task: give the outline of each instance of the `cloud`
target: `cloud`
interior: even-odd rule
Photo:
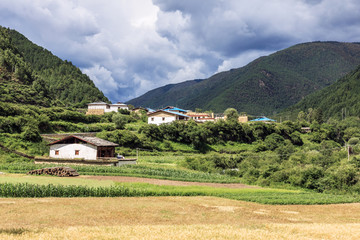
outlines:
[[[262,56],[266,56],[272,53],[272,51],[263,51],[255,50],[252,50],[245,52],[233,58],[228,58],[222,62],[221,66],[220,64],[216,72],[218,73],[219,72],[226,71],[233,68],[238,68],[244,66],[250,62]]]
[[[110,71],[102,66],[96,65],[90,68],[85,68],[83,69],[83,73],[87,74],[99,88],[104,89],[104,94],[109,94],[117,90],[119,86],[115,81],[112,75],[111,71]]]
[[[157,87],[167,84],[208,77],[217,72],[243,66],[256,58],[301,42],[327,40],[352,42],[359,41],[360,31],[360,7],[356,0],[284,0],[206,0],[139,0],[135,1],[121,0],[53,0],[49,1],[37,0],[18,0],[14,1],[2,0],[0,4],[0,25],[16,29],[37,44],[46,48],[63,59],[69,60],[82,69],[113,102],[129,100]]]

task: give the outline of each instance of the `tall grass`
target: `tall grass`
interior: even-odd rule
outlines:
[[[15,184],[11,183],[0,183],[0,197],[19,197],[23,198],[44,197],[133,197],[156,196],[195,196],[204,195],[204,193],[198,192],[175,192],[155,191],[124,186],[120,185],[116,185],[107,187],[95,187],[68,185],[55,185],[53,184],[43,185],[24,183],[19,183]]]
[[[211,173],[200,172],[189,170],[167,168],[151,166],[135,165],[126,165],[118,167],[74,165],[70,167],[75,169],[79,174],[84,175],[95,175],[118,176],[129,176],[150,178],[174,180],[183,181],[206,182],[227,183],[236,183],[240,182],[240,179],[226,175]],[[11,173],[25,173],[29,171],[34,169],[47,167],[56,165],[41,164],[37,165],[30,163],[19,163],[17,164],[0,164],[0,170],[7,171]]]
[[[110,180],[101,180],[101,181],[93,179],[86,178],[68,177],[45,176],[17,174],[3,174],[5,175],[0,175],[0,183],[14,183],[12,184],[21,183],[37,184],[44,185],[50,184],[59,185],[79,185],[95,187],[105,187],[109,186],[114,185],[114,182]]]
[[[56,185],[50,184],[46,185],[42,185],[23,183],[0,183],[0,197],[19,197],[23,198],[44,197],[136,197],[159,196],[210,196],[268,204],[328,204],[343,203],[360,202],[360,195],[335,195],[301,191],[274,189],[239,189],[217,188],[194,186],[189,187],[179,186],[159,186],[150,184],[138,183],[123,183],[112,186],[104,187],[95,187],[67,185]]]

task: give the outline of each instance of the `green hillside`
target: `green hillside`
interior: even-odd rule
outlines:
[[[26,62],[16,47],[12,44],[12,40],[9,35],[7,30],[3,28],[0,28],[0,102],[10,102],[14,103],[38,105],[45,106],[49,106],[52,102],[46,85],[43,80],[35,75],[29,63]]]
[[[320,109],[325,120],[331,117],[337,119],[341,119],[347,116],[353,116],[360,117],[360,65],[356,70],[350,73],[336,82],[330,86],[323,89],[308,96],[297,104],[284,111],[281,115],[296,117],[298,112],[302,111],[307,112],[309,108],[316,109]]]
[[[156,108],[168,105],[175,105],[187,109],[200,108],[217,112],[223,112],[226,108],[233,107],[242,112],[247,112],[251,114],[273,114],[295,104],[309,94],[328,86],[360,64],[360,43],[313,42],[296,45],[265,57],[259,58],[244,67],[219,73],[207,79],[201,80],[189,81],[182,83],[169,85],[158,88],[127,102],[132,105]]]
[[[54,55],[49,51],[31,42],[24,36],[16,31],[0,27],[1,37],[0,41],[1,51],[1,59],[5,59],[0,64],[2,68],[2,75],[0,79],[2,83],[2,92],[7,91],[6,96],[1,96],[1,101],[47,105],[71,105],[81,107],[90,102],[99,101],[109,101],[99,89],[94,84],[89,78],[70,62],[62,60]],[[16,81],[23,80],[23,75],[19,79],[13,74],[19,71],[28,79],[25,81]],[[41,94],[37,96],[36,92]]]

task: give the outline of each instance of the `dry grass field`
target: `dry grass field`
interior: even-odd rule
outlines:
[[[360,204],[316,205],[265,205],[212,197],[148,197],[144,198],[46,198],[36,199],[0,198],[0,239],[360,239]]]

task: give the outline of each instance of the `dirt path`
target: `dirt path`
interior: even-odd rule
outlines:
[[[132,177],[118,176],[81,176],[81,177],[90,179],[103,180],[110,180],[118,182],[135,182],[148,183],[158,185],[180,186],[206,186],[224,188],[238,188],[236,189],[243,188],[261,188],[257,186],[252,186],[239,183],[226,184],[220,183],[214,183],[192,182],[186,182],[182,181],[166,180],[155,179],[145,178]]]

